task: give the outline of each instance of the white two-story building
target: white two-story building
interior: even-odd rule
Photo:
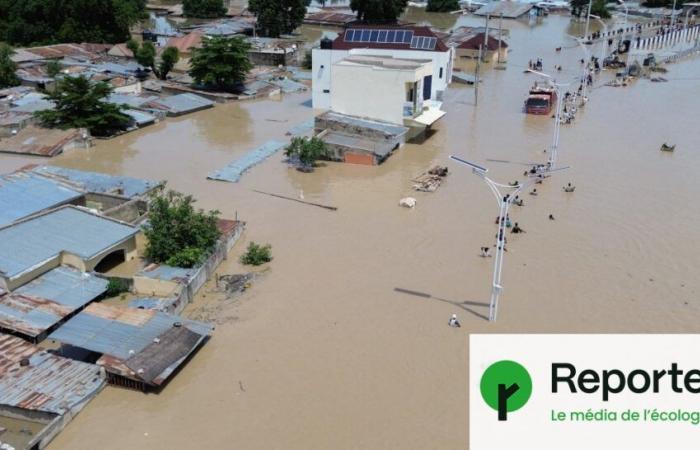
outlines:
[[[315,109],[332,109],[332,92],[334,84],[334,70],[340,69],[347,73],[347,64],[336,64],[350,56],[369,56],[390,57],[403,60],[418,60],[422,64],[429,60],[432,73],[424,77],[421,86],[421,99],[439,105],[442,101],[444,92],[451,81],[454,55],[454,49],[448,46],[427,26],[351,24],[334,40],[325,40],[321,42],[321,47],[313,50],[312,57],[312,102]],[[353,87],[358,93],[368,89],[369,79],[358,78]],[[400,89],[404,89],[403,82]]]

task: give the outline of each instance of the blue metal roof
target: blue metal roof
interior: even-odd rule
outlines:
[[[28,172],[18,172],[0,176],[0,226],[8,224],[17,220],[42,211],[71,201],[82,196],[82,193],[62,185],[56,181]]]
[[[125,360],[141,351],[177,323],[202,336],[208,336],[212,331],[214,327],[208,324],[184,319],[178,316],[151,310],[109,306],[97,303],[93,303],[63,325],[50,335],[50,339],[99,353],[113,356],[120,359]]]
[[[158,96],[141,96],[125,94],[115,93],[111,93],[106,99],[107,102],[120,105],[126,105],[133,108],[137,108],[141,107],[145,104],[152,101],[158,100]]]
[[[156,121],[156,117],[154,115],[144,112],[132,109],[127,109],[122,112],[131,117],[138,126],[140,127],[154,123]]]
[[[315,122],[315,118],[311,118],[291,128],[287,133],[292,136],[301,136],[311,132],[314,128]]]
[[[253,150],[242,157],[230,163],[223,168],[210,173],[207,177],[208,179],[232,182],[237,182],[245,171],[251,167],[261,162],[269,157],[273,154],[285,147],[285,143],[275,140],[266,142],[264,145]]]
[[[62,415],[84,404],[97,394],[104,386],[105,382],[100,368],[95,365],[70,360],[50,353],[19,338],[8,335],[0,335],[0,404],[28,410],[41,411]],[[24,359],[28,359],[29,365],[19,364]]]
[[[186,93],[184,94],[179,94],[163,98],[153,102],[167,109],[169,113],[176,114],[180,114],[188,112],[192,112],[198,110],[214,106],[214,102],[203,97],[193,94]]]
[[[170,266],[162,264],[155,266],[151,265],[138,272],[137,275],[138,276],[167,281],[174,281],[187,280],[196,273],[196,269],[190,269]]]
[[[101,173],[78,170],[52,166],[41,166],[32,170],[42,175],[55,176],[62,178],[70,182],[77,184],[87,191],[97,193],[108,193],[112,194],[117,193],[129,198],[146,193],[160,184],[159,182],[128,177],[111,175]]]
[[[136,234],[138,228],[96,215],[73,206],[65,206],[47,213],[0,229],[0,273],[9,278],[16,276],[56,256],[63,251],[88,259]]]
[[[106,291],[108,282],[101,278],[66,267],[59,267],[48,272],[10,293],[0,297],[0,327],[32,337],[36,337],[53,326],[71,313],[93,300]]]

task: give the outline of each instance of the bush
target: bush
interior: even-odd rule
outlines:
[[[240,262],[245,265],[251,265],[258,266],[271,261],[273,259],[271,253],[271,245],[268,244],[264,245],[259,245],[254,242],[250,242],[245,253],[240,257]]]
[[[203,259],[204,253],[202,249],[194,247],[186,247],[173,255],[166,260],[166,264],[170,266],[181,267],[192,267],[199,264]]]
[[[459,10],[460,8],[458,0],[428,0],[428,2],[426,10],[429,12],[450,12]]]
[[[225,15],[226,11],[223,0],[183,0],[183,13],[186,17],[203,18],[213,18],[222,17]]]
[[[107,289],[104,296],[108,298],[117,296],[121,294],[129,291],[128,281],[118,278],[110,278],[108,282]]]
[[[309,138],[307,137],[294,137],[289,145],[285,149],[285,154],[290,160],[299,162],[304,169],[313,169],[317,160],[326,159],[330,158],[331,154],[325,143],[320,139],[316,137]]]
[[[312,69],[312,50],[306,50],[302,64],[303,68],[308,70]]]
[[[172,191],[165,193],[156,193],[149,202],[149,221],[144,227],[144,233],[148,241],[146,247],[146,256],[153,262],[188,268],[198,264],[213,248],[220,236],[220,232],[217,226],[219,211],[204,212],[203,210],[194,210],[194,198]]]

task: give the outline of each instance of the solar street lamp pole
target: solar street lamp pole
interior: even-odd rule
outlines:
[[[506,224],[509,209],[516,196],[520,192],[525,188],[533,183],[534,178],[524,184],[519,183],[514,186],[501,184],[490,179],[487,175],[488,169],[451,154],[450,159],[471,168],[473,173],[483,179],[491,190],[498,204],[499,209],[498,224],[498,231],[496,237],[496,253],[494,261],[493,277],[491,295],[489,306],[489,321],[495,322],[497,318],[499,297],[502,289],[501,281],[503,260],[506,240],[505,236],[506,230]],[[504,188],[503,192],[498,188]]]

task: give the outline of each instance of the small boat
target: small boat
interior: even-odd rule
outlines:
[[[665,143],[660,147],[661,152],[662,151],[672,152],[674,151],[676,146],[675,144],[671,146],[670,146]]]

